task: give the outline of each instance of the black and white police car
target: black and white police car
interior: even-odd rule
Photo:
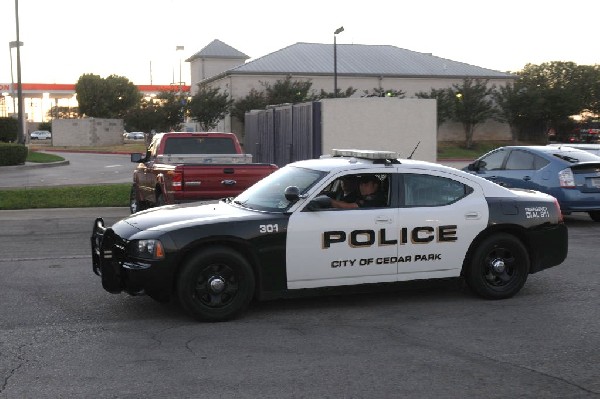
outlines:
[[[309,292],[313,293],[324,287],[330,292],[335,288],[413,280],[462,277],[474,292],[485,298],[500,299],[512,297],[522,288],[529,274],[560,264],[567,256],[567,233],[557,201],[553,197],[536,191],[509,189],[456,169],[422,161],[399,159],[394,152],[348,150],[334,150],[330,156],[292,163],[271,174],[238,196],[210,204],[169,205],[134,214],[107,228],[100,217],[94,223],[91,241],[94,272],[100,276],[105,290],[112,293],[146,294],[161,302],[176,297],[190,315],[201,320],[227,320],[241,313],[253,299],[274,299]],[[347,209],[332,206],[345,178],[372,180],[381,204],[358,200],[358,205]]]

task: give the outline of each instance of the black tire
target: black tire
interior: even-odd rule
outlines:
[[[230,248],[222,247],[214,247],[200,251],[193,255],[185,262],[177,279],[177,298],[186,312],[196,319],[210,321],[224,321],[235,317],[245,310],[253,298],[255,286],[255,279],[253,271],[250,265],[244,257]]]
[[[130,193],[129,205],[130,211],[133,214],[137,212],[139,212],[145,209],[146,209],[142,201],[139,200],[137,196],[137,191],[135,185],[132,185],[132,187]]]
[[[514,236],[503,233],[497,233],[485,239],[478,244],[466,271],[465,278],[469,288],[482,297],[489,299],[502,299],[509,298],[518,293],[525,283],[529,274],[530,262],[526,248],[521,241]]]
[[[588,213],[591,219],[596,222],[600,222],[600,211],[590,211]]]

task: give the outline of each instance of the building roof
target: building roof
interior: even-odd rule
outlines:
[[[336,50],[337,56],[337,74],[349,76],[426,77],[460,77],[512,79],[513,75],[464,63],[438,57],[431,54],[416,52],[389,45],[373,45],[337,44]],[[333,70],[333,44],[303,43],[297,43],[284,48],[229,70],[225,74],[276,74],[331,75]]]
[[[221,41],[216,39],[210,43],[198,52],[184,61],[190,62],[196,59],[201,58],[216,58],[233,59],[237,59],[246,60],[250,57]]]

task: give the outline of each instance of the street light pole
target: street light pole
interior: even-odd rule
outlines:
[[[19,32],[18,2],[18,0],[15,0],[16,33],[17,55],[17,75],[18,93],[17,91],[18,99],[18,144],[25,144],[25,140],[23,106],[23,99],[22,86],[21,71],[20,52],[20,48],[22,44],[20,41]]]
[[[337,34],[338,34],[344,31],[344,30],[343,26],[334,31],[334,97],[337,98],[337,90],[338,92],[337,85],[337,47],[336,38]]]

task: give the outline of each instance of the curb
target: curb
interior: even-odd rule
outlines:
[[[70,163],[67,159],[62,161],[53,162],[47,163],[38,163],[26,162],[25,164],[8,166],[0,166],[0,170],[8,170],[31,169],[44,168],[51,167],[55,167],[69,165]]]

